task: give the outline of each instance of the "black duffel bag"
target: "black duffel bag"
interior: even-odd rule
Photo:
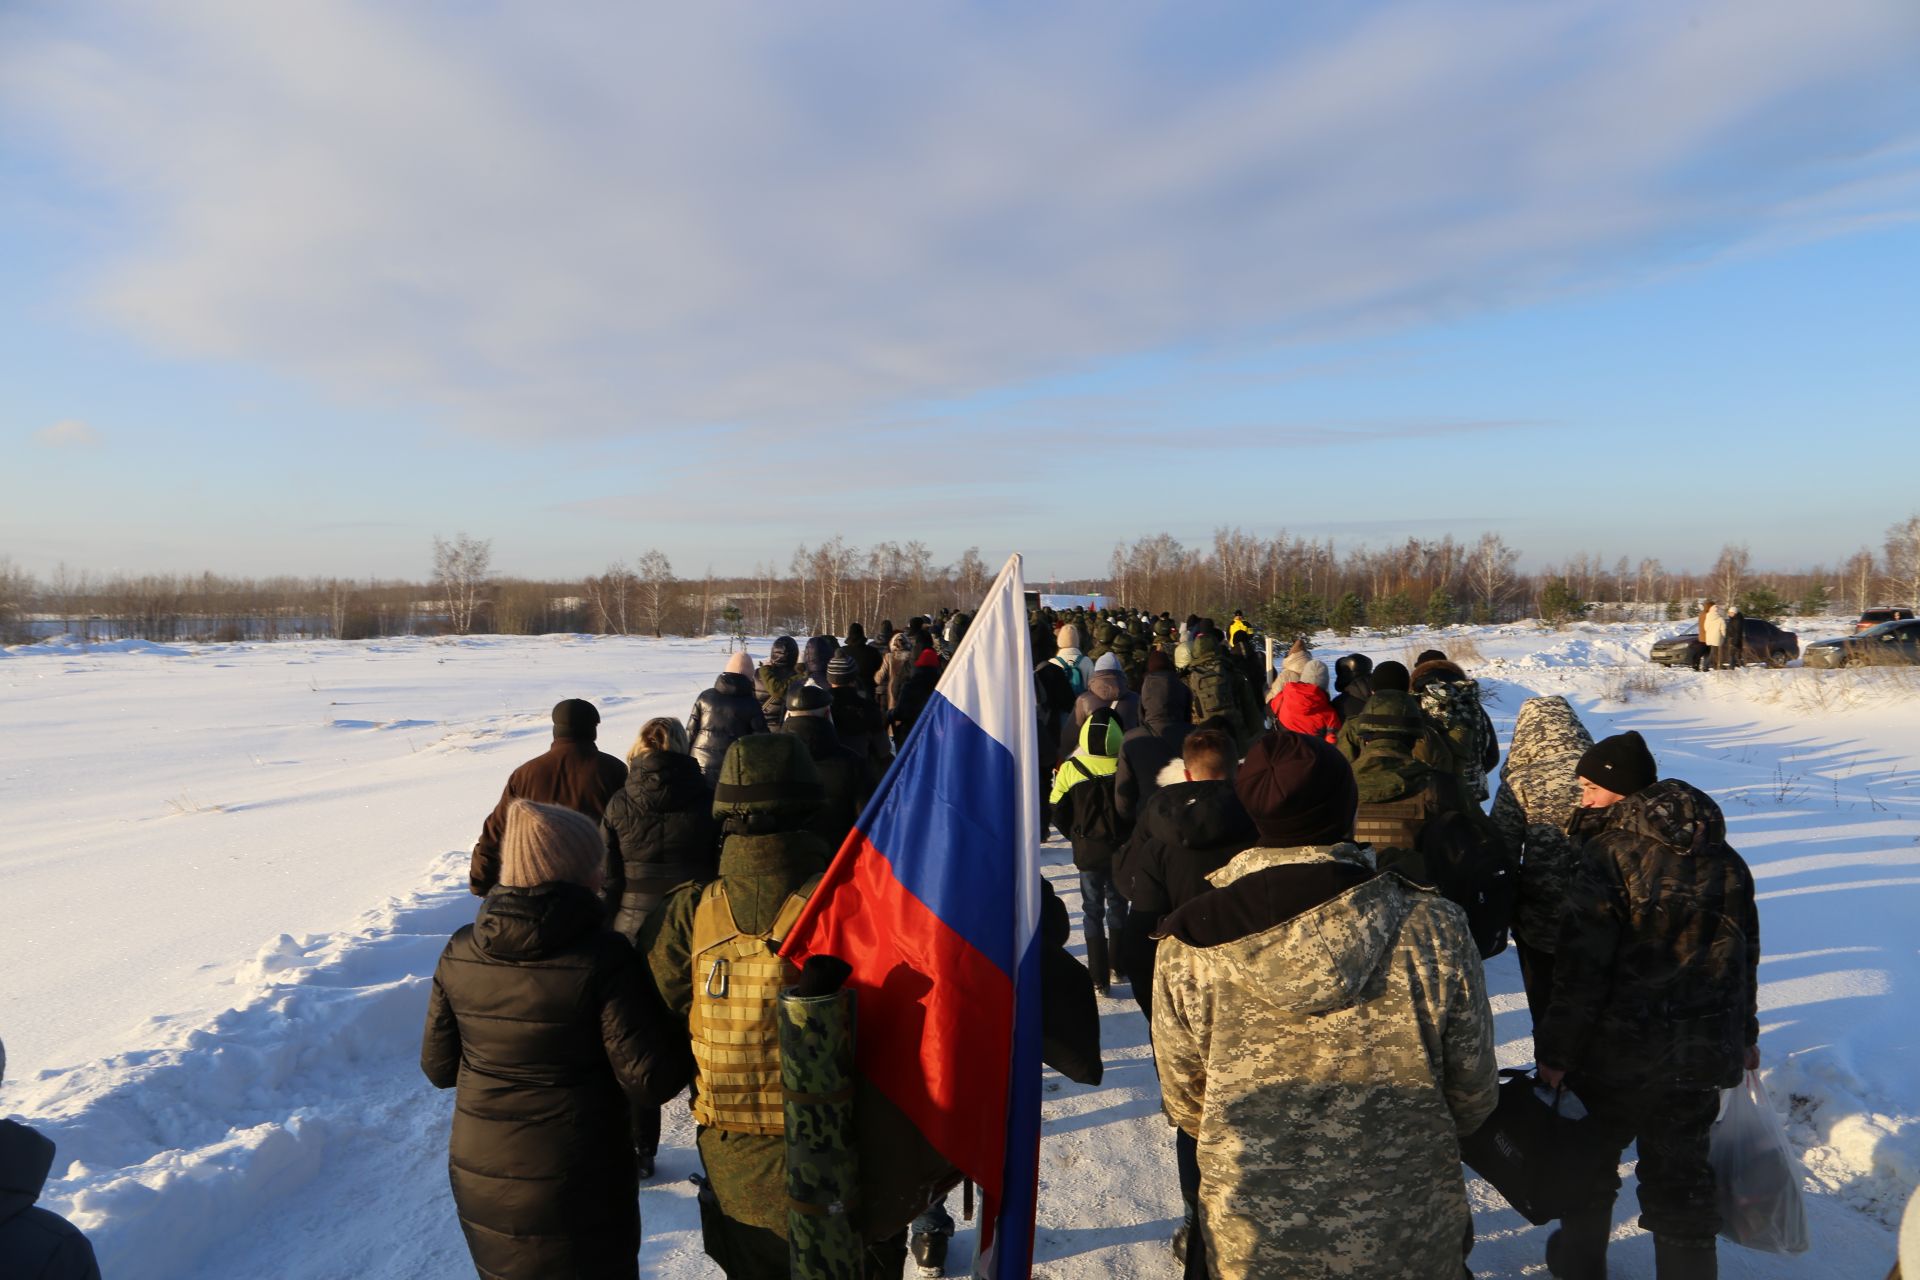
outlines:
[[[1545,1224],[1594,1201],[1605,1190],[1620,1154],[1592,1125],[1570,1090],[1551,1091],[1532,1075],[1531,1069],[1510,1068],[1499,1071],[1503,1078],[1495,1111],[1477,1131],[1461,1140],[1462,1159],[1533,1225]]]

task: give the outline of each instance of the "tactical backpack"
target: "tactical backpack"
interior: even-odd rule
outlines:
[[[733,1133],[775,1135],[785,1133],[784,1098],[775,1005],[780,989],[797,981],[799,971],[777,953],[819,881],[817,875],[787,897],[767,934],[745,934],[737,925],[722,882],[717,881],[703,890],[695,912],[692,933],[693,1000],[688,1024],[699,1078],[691,1109],[696,1123]]]
[[[1354,840],[1374,847],[1377,866],[1435,888],[1465,911],[1470,929],[1483,960],[1505,949],[1519,882],[1503,841],[1479,807],[1461,803],[1458,779],[1440,767],[1417,758],[1422,743],[1430,756],[1448,750],[1444,744],[1431,742],[1432,731],[1417,718],[1363,712],[1360,718],[1362,749],[1353,763],[1358,795]],[[1367,734],[1369,724],[1385,731]]]
[[[1246,716],[1235,689],[1234,672],[1228,668],[1226,656],[1216,653],[1212,661],[1202,666],[1190,666],[1188,670],[1189,683],[1194,705],[1194,723],[1200,723],[1215,717],[1223,718],[1229,726],[1231,736],[1237,745],[1244,742],[1249,732]]]
[[[1476,803],[1484,803],[1488,798],[1486,775],[1482,765],[1487,747],[1487,726],[1476,682],[1436,682],[1423,687],[1418,696],[1422,707],[1443,729],[1458,761],[1458,772],[1468,791],[1468,797]]]

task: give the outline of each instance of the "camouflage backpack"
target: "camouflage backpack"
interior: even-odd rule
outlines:
[[[1374,848],[1376,865],[1432,887],[1462,908],[1483,959],[1503,951],[1517,895],[1518,879],[1503,841],[1479,807],[1465,801],[1459,780],[1448,770],[1450,746],[1421,716],[1369,710],[1357,717],[1362,746],[1353,764],[1359,801],[1355,821],[1355,841]]]
[[[1477,682],[1470,680],[1462,682],[1434,681],[1419,691],[1420,706],[1443,728],[1458,762],[1456,771],[1467,789],[1469,799],[1483,804],[1488,798],[1486,775],[1481,764],[1488,746],[1487,727]]]

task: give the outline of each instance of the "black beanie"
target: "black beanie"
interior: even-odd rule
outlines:
[[[1635,730],[1601,739],[1584,753],[1577,766],[1575,775],[1623,796],[1631,796],[1657,780],[1657,764],[1642,736]]]
[[[1352,840],[1358,797],[1352,767],[1337,749],[1314,736],[1273,729],[1256,742],[1240,766],[1233,783],[1237,797],[1252,819],[1264,847],[1287,848]]]
[[[1403,663],[1389,660],[1378,664],[1372,670],[1371,683],[1374,692],[1388,691],[1410,692],[1411,686],[1410,673]]]
[[[1447,656],[1443,651],[1436,649],[1429,649],[1420,653],[1416,660],[1416,665],[1424,665],[1431,661],[1448,661]]]
[[[552,712],[555,738],[581,739],[590,741],[596,738],[600,716],[593,704],[584,699],[565,699],[555,705]]]

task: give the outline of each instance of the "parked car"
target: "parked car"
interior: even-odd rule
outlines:
[[[1760,618],[1741,617],[1745,648],[1737,653],[1738,661],[1745,663],[1763,662],[1770,667],[1782,667],[1800,655],[1797,634],[1785,631]],[[1709,652],[1708,647],[1698,641],[1696,630],[1659,639],[1650,649],[1650,661],[1659,665],[1699,668]],[[1728,661],[1735,662],[1736,654],[1729,650]]]
[[[1916,618],[1916,612],[1911,608],[1899,606],[1877,606],[1863,611],[1855,625],[1855,632],[1859,633],[1887,622],[1911,620]]]
[[[1813,642],[1805,649],[1805,663],[1808,667],[1829,668],[1864,665],[1897,665],[1920,664],[1920,620],[1907,619],[1882,623],[1851,636]]]

